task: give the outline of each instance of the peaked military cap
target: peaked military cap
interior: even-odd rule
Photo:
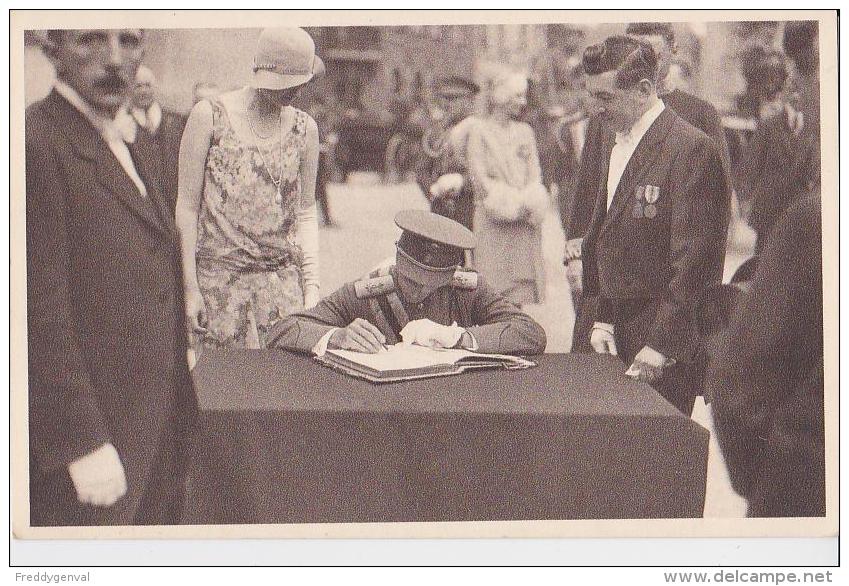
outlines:
[[[434,84],[434,91],[437,95],[448,98],[455,97],[476,95],[480,90],[479,86],[470,80],[459,76],[452,76],[439,79]]]
[[[476,243],[474,234],[462,224],[443,216],[423,210],[406,210],[398,213],[395,218],[395,224],[404,231],[397,245],[417,261],[427,266],[439,268],[453,266],[462,263],[462,251],[474,248]]]

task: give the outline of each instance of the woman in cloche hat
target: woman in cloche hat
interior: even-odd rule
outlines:
[[[196,347],[265,347],[268,328],[289,313],[317,304],[319,297],[318,227],[316,218],[315,187],[319,145],[316,122],[308,115],[290,105],[301,87],[324,70],[310,35],[300,28],[271,28],[261,31],[252,67],[252,80],[248,86],[197,103],[190,114],[181,143],[179,159],[179,183],[176,219],[181,239],[187,316]]]

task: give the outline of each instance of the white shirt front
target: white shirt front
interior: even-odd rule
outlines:
[[[132,157],[126,143],[134,140],[131,129],[127,128],[125,111],[120,110],[114,121],[100,115],[71,87],[61,81],[56,81],[55,90],[77,109],[101,135],[125,172],[135,185],[143,197],[147,197],[147,190],[133,163]]]
[[[611,152],[607,181],[607,208],[609,209],[627,164],[647,131],[664,110],[665,106],[661,98],[656,98],[655,102],[634,124],[627,133],[616,133],[616,142]]]

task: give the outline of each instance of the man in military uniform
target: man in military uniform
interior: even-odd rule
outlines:
[[[345,285],[309,311],[299,312],[278,323],[269,334],[270,346],[322,355],[329,348],[374,353],[381,351],[386,345],[404,342],[439,348],[463,348],[483,353],[519,354],[530,355],[543,353],[546,343],[546,335],[542,327],[512,304],[491,290],[477,273],[459,268],[465,251],[475,247],[475,235],[461,224],[437,214],[418,210],[399,212],[394,221],[404,231],[397,244],[396,265],[376,271],[368,277]]]
[[[480,89],[477,85],[463,77],[449,77],[437,81],[434,86],[434,92],[445,115],[439,126],[425,131],[423,138],[423,156],[416,167],[416,180],[425,195],[431,202],[431,210],[436,213],[454,219],[471,230],[474,210],[474,201],[465,163],[465,146],[469,127],[473,122],[474,98]]]

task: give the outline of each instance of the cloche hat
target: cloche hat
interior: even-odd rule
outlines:
[[[299,86],[309,81],[315,76],[317,60],[314,41],[308,33],[301,28],[288,27],[284,28],[267,28],[262,31],[258,40],[253,65],[253,73],[252,87],[259,89],[281,90]]]

